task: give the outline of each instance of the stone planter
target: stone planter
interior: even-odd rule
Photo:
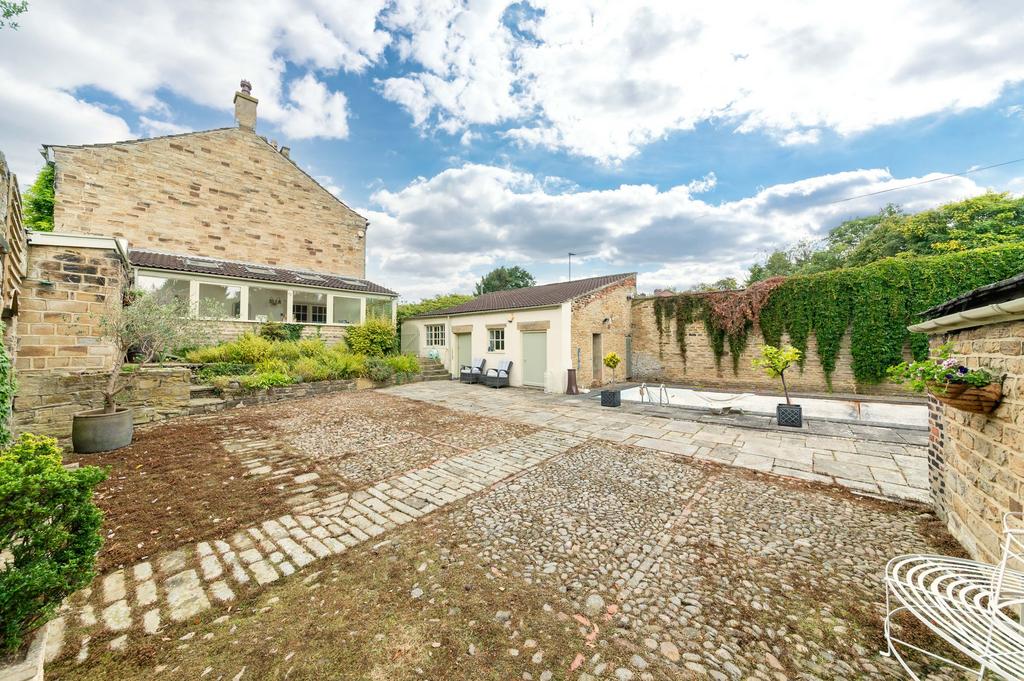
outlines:
[[[776,413],[778,426],[794,427],[798,428],[802,427],[802,406],[794,404],[777,404]]]
[[[0,681],[43,681],[46,647],[50,625],[46,623],[36,634],[23,657],[19,657],[12,660],[0,657]]]
[[[601,390],[601,405],[604,407],[621,407],[621,392],[618,390]]]
[[[943,386],[936,386],[929,390],[930,394],[941,402],[962,411],[983,414],[991,413],[999,405],[1002,395],[1002,388],[1000,383],[992,383],[983,387],[975,387],[964,384],[951,384]]]
[[[117,449],[131,444],[133,432],[133,417],[132,410],[118,407],[114,413],[104,413],[103,409],[92,410],[75,414],[73,418],[72,431],[73,450],[77,453],[92,453]]]

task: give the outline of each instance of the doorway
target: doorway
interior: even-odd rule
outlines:
[[[603,339],[601,333],[596,333],[592,335],[592,360],[593,364],[592,373],[593,380],[592,385],[599,386],[603,384]]]

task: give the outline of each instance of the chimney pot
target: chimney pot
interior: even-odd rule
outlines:
[[[286,158],[290,158],[290,148],[286,146],[282,146],[280,149],[280,153]]]
[[[251,95],[251,84],[246,80],[242,80],[240,84],[240,90],[235,93],[234,101],[235,111],[235,119],[239,127],[248,130],[255,130],[256,122],[256,112],[258,103],[258,99]]]

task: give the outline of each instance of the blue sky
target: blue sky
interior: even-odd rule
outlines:
[[[292,147],[292,158],[369,220],[369,276],[410,298],[469,289],[480,275],[499,264],[522,264],[544,282],[566,278],[565,251],[579,251],[574,276],[639,270],[641,289],[687,285],[741,273],[770,249],[822,234],[846,217],[873,212],[890,200],[916,211],[987,190],[1024,192],[1024,162],[845,203],[833,201],[1024,156],[1024,19],[1011,2],[866,2],[846,8],[801,2],[683,6],[679,3],[530,2],[414,0],[289,3],[110,3],[95,5],[34,1],[17,32],[0,32],[0,147],[25,184],[42,162],[35,151],[42,142],[87,143],[232,125],[231,99],[240,77],[251,79],[259,105],[259,133]]]

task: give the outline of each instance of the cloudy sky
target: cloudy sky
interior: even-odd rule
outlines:
[[[631,2],[567,0],[461,0],[157,1],[33,0],[17,31],[0,30],[0,149],[26,185],[41,165],[39,144],[100,142],[232,125],[232,95],[241,77],[251,80],[259,104],[259,132],[293,148],[293,159],[369,219],[370,277],[410,298],[469,289],[482,273],[499,264],[522,264],[543,283],[567,278],[567,252],[575,251],[573,276],[637,270],[642,290],[736,276],[772,248],[822,234],[846,217],[871,213],[892,200],[914,211],[991,189],[1024,193],[1024,162],[851,201],[844,199],[1024,157],[1024,15],[1017,0],[863,0],[859,2]]]

